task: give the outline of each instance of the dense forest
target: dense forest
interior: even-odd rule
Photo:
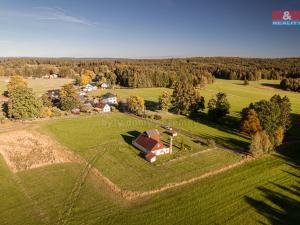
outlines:
[[[188,76],[196,87],[214,82],[214,78],[246,80],[273,79],[295,78],[300,76],[300,58],[266,59],[227,57],[198,57],[196,58],[166,59],[145,60],[147,59],[134,60],[124,59],[120,60],[86,59],[56,58],[2,58],[0,61],[0,76],[10,76],[14,74],[18,74],[25,77],[41,77],[51,74],[57,74],[61,77],[75,78],[81,75],[86,70],[90,70],[100,76],[104,76],[109,83],[130,87],[174,87],[174,85],[180,75]]]

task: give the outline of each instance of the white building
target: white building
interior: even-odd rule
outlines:
[[[102,102],[108,104],[114,105],[117,104],[117,96],[111,93],[106,93],[106,94],[102,96],[101,101]]]

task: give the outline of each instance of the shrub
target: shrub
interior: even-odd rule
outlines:
[[[81,112],[90,113],[92,112],[93,108],[91,105],[83,104],[82,105],[81,104],[79,108]]]
[[[41,118],[45,118],[52,117],[53,113],[51,108],[49,107],[44,107],[41,112],[40,116]]]
[[[244,80],[243,85],[249,85],[249,81],[248,80]]]
[[[60,109],[56,107],[52,107],[52,116],[55,117],[59,117],[63,115],[64,114]]]
[[[154,115],[153,119],[157,120],[161,120],[162,118],[162,116],[160,115],[156,115],[158,114]]]

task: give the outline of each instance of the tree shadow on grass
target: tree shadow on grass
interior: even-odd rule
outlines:
[[[283,89],[280,88],[280,84],[265,83],[261,83],[262,86],[269,87],[271,88],[283,90]]]
[[[270,182],[272,186],[278,190],[278,191],[271,190],[270,188],[262,187],[257,188],[261,193],[266,200],[258,200],[248,196],[245,196],[245,201],[250,205],[256,209],[258,213],[259,213],[269,220],[271,224],[278,225],[285,224],[292,225],[296,224],[300,224],[300,186],[299,188],[300,180],[300,175],[299,171],[300,167],[300,152],[295,145],[293,146],[287,146],[283,148],[279,149],[279,153],[278,157],[285,160],[286,164],[290,165],[294,169],[296,169],[296,172],[287,171],[283,171],[289,176],[296,181],[297,185],[290,185],[289,187],[274,183]],[[261,221],[257,221],[261,223]]]
[[[289,141],[298,140],[300,141],[300,115],[298,114],[292,113],[291,116],[292,125],[290,129],[288,131],[285,136],[285,142]]]
[[[219,121],[211,121],[207,113],[202,112],[198,112],[190,115],[189,118],[190,119],[194,121],[222,131],[239,136],[244,137],[246,137],[240,132],[239,127],[240,129],[240,119],[229,115]]]
[[[145,107],[147,110],[154,111],[154,112],[158,110],[158,102],[149,100],[145,100]]]
[[[249,139],[247,137],[241,133],[239,129],[240,125],[240,121],[239,118],[231,116],[226,116],[223,120],[219,122],[211,121],[209,118],[207,113],[202,112],[198,112],[198,113],[189,115],[189,118],[194,121],[205,125],[216,129],[245,139]],[[249,143],[248,142],[232,138],[226,137],[217,136],[212,134],[213,135],[200,135],[205,138],[213,139],[219,144],[237,151],[246,153],[248,150]]]

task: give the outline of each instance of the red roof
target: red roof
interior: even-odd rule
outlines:
[[[149,151],[155,151],[161,149],[165,147],[162,143],[156,140],[149,137],[144,133],[140,135],[133,141],[138,144],[144,148]]]
[[[151,151],[149,154],[148,152],[145,156],[145,157],[147,160],[151,160],[153,158],[157,156],[153,153]]]

